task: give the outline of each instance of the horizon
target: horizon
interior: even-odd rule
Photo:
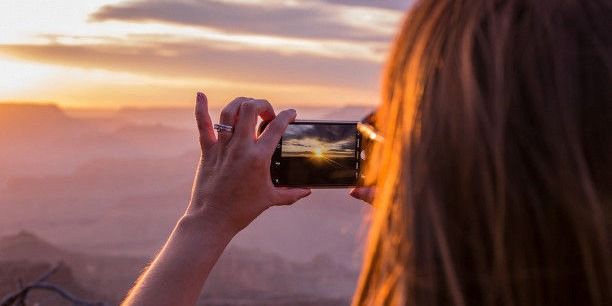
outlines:
[[[111,0],[38,2],[34,0],[12,1],[0,0],[0,67],[0,101],[23,103],[50,101],[64,108],[119,109],[125,107],[185,107],[192,106],[197,90],[208,94],[211,106],[219,107],[237,96],[249,96],[268,99],[275,106],[307,105],[318,106],[344,104],[372,106],[379,102],[379,77],[389,46],[405,10],[412,1],[385,0],[381,1],[353,1],[319,0],[315,1],[251,0],[170,1],[162,0]]]
[[[24,100],[22,101],[0,100],[0,107],[8,106],[29,107],[27,106],[52,107],[56,107],[63,111],[87,111],[94,112],[98,111],[103,112],[110,112],[132,110],[138,111],[145,110],[189,110],[193,109],[193,105],[187,104],[180,104],[174,105],[170,104],[158,105],[124,105],[104,106],[106,105],[95,106],[63,104],[59,102],[51,101],[30,101]],[[298,103],[290,105],[280,104],[276,105],[275,110],[278,111],[288,107],[306,109],[329,109],[368,108],[372,108],[375,106],[371,104],[361,104],[349,102],[345,103],[340,103],[332,106],[328,105],[313,105],[306,103]],[[211,105],[209,109],[219,111],[224,105]]]

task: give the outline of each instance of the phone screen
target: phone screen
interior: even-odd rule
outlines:
[[[271,173],[273,184],[281,186],[326,187],[340,187],[357,185],[360,171],[361,137],[356,122],[329,122],[297,121],[288,126],[274,154],[271,165]]]

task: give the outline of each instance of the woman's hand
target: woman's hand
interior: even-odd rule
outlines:
[[[296,118],[296,110],[285,110],[276,115],[269,101],[241,97],[234,100],[223,109],[220,116],[220,123],[234,127],[232,132],[218,132],[218,139],[214,133],[211,119],[209,114],[207,97],[202,93],[198,93],[196,103],[196,118],[199,132],[202,155],[198,168],[190,202],[186,215],[214,219],[227,229],[235,234],[252,222],[255,218],[269,207],[277,205],[289,205],[310,194],[309,189],[275,187],[272,183],[270,175],[270,164],[273,153],[288,124]],[[256,137],[255,130],[258,116],[265,120],[271,120],[261,135]]]
[[[234,127],[234,132],[220,132],[217,140],[214,133],[211,119],[208,113],[206,95],[198,93],[196,103],[196,117],[199,131],[202,154],[193,188],[191,201],[185,214],[179,221],[161,251],[146,271],[138,280],[122,304],[127,305],[194,305],[212,268],[227,245],[235,234],[245,227],[267,208],[274,205],[288,205],[311,193],[309,189],[295,189],[277,188],[271,183],[270,168],[271,157],[277,144],[289,123],[295,119],[296,113],[292,110],[284,111],[275,116],[274,111],[268,101],[245,98],[237,98],[222,110],[220,122]],[[271,121],[258,139],[254,134],[258,116]]]
[[[369,204],[373,204],[374,199],[375,191],[374,187],[354,187],[350,192],[350,196],[351,196],[359,200],[361,200]]]

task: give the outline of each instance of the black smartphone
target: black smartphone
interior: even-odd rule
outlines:
[[[301,120],[290,123],[278,144],[272,157],[270,169],[273,184],[277,186],[321,188],[338,188],[355,186],[359,184],[361,175],[361,162],[365,159],[365,154],[362,150],[362,139],[361,134],[357,128],[357,122],[341,121],[305,121]],[[268,123],[263,121],[258,130],[261,134]]]

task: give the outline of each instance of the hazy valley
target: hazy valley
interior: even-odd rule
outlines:
[[[36,272],[58,261],[64,261],[65,267],[58,275],[61,282],[86,298],[116,303],[125,293],[136,276],[163,242],[187,204],[198,151],[191,108],[96,110],[61,109],[53,105],[24,105],[0,104],[0,237],[0,298],[15,287],[17,277],[27,279]],[[238,235],[221,259],[204,291],[203,301],[208,305],[346,305],[356,282],[368,207],[348,197],[347,190],[318,190],[311,196],[292,206],[271,209]],[[298,108],[298,117],[305,119],[359,119],[370,110],[361,107],[331,108]],[[219,110],[212,110],[214,119]]]

